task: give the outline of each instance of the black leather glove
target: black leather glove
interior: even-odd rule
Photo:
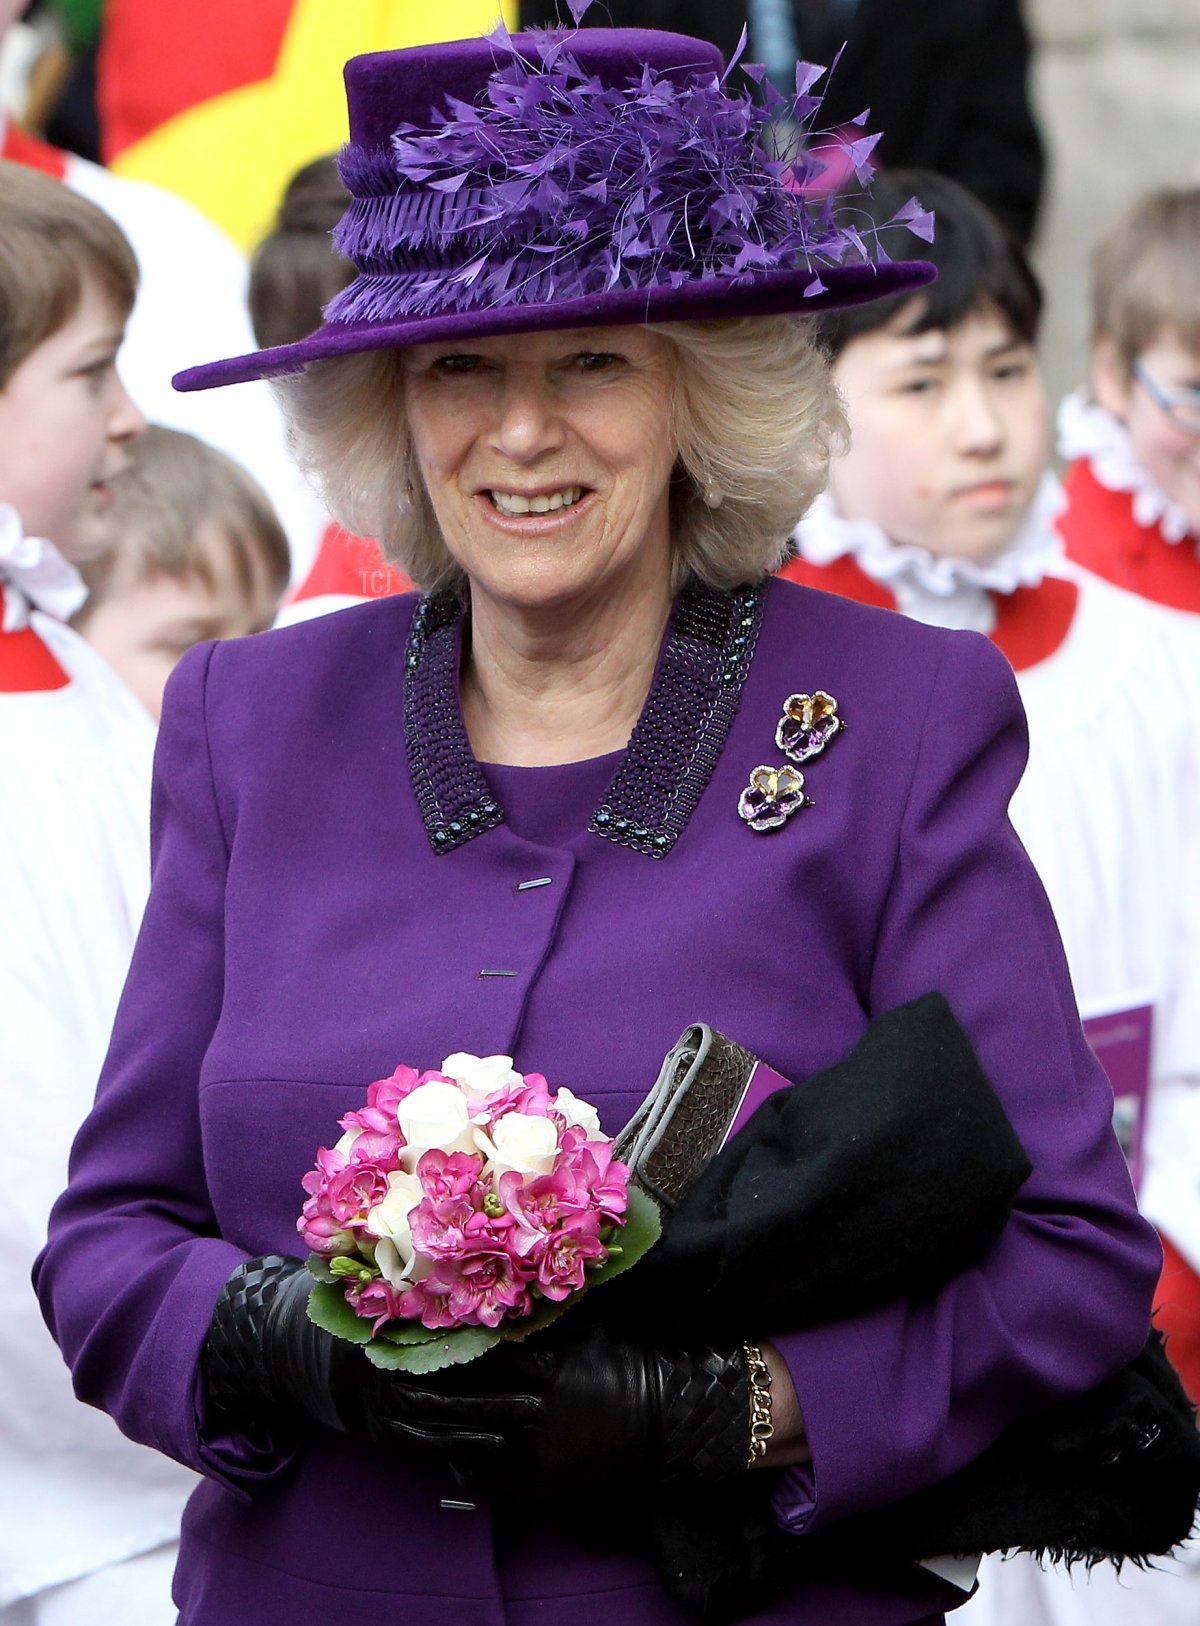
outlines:
[[[750,1443],[750,1396],[745,1357],[741,1347],[684,1351],[639,1346],[595,1328],[582,1337],[560,1347],[555,1374],[545,1398],[536,1444],[538,1463],[552,1479],[583,1473],[595,1485],[680,1484],[740,1478],[747,1469]]]
[[[308,1318],[306,1305],[313,1279],[299,1259],[272,1254],[241,1265],[228,1279],[215,1307],[202,1364],[214,1424],[252,1435],[307,1420],[383,1445],[405,1440],[432,1453],[447,1456],[460,1472],[485,1463],[531,1439],[541,1423],[543,1393],[552,1379],[556,1360],[550,1344],[504,1342],[475,1361],[423,1377],[375,1368],[360,1347],[327,1333]]]
[[[520,1341],[506,1341],[472,1362],[423,1377],[376,1369],[360,1347],[334,1337],[309,1320],[306,1306],[312,1278],[298,1259],[273,1254],[241,1265],[230,1277],[217,1302],[202,1360],[214,1421],[250,1434],[304,1418],[382,1445],[403,1441],[447,1457],[458,1471],[469,1471],[507,1453],[532,1460],[551,1481],[573,1482],[582,1471],[594,1486],[711,1481],[741,1476],[748,1463],[750,1404],[745,1362],[741,1348],[686,1352],[640,1347],[595,1328],[564,1342],[550,1330]]]

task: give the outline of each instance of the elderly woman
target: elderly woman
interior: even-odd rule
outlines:
[[[633,1509],[717,1459],[721,1475],[755,1489],[796,1543],[953,1475],[1023,1416],[1101,1382],[1142,1348],[1158,1260],[1110,1131],[1111,1094],[1082,1038],[1052,916],[1005,814],[1026,750],[1012,674],[984,638],[932,630],[767,577],[815,490],[842,419],[803,313],[920,285],[925,266],[870,264],[852,230],[788,185],[754,141],[762,116],[731,91],[712,48],[672,34],[591,31],[454,43],[358,59],[347,67],[352,137],[341,164],[354,197],[339,239],[360,272],[307,341],[184,374],[184,388],[283,373],[298,444],[343,515],[430,590],[185,657],[169,687],[157,762],[153,891],[104,1075],[39,1270],[39,1290],[82,1397],[205,1477],[187,1512],[175,1594],[185,1626],[295,1626],[380,1616],[405,1622],[649,1626],[687,1620],[647,1558]],[[610,1134],[630,1118],[683,1025],[702,1017],[794,1081],[837,1065],[876,1017],[934,989],[947,998],[1033,1166],[995,1245],[936,1288],[810,1325],[756,1324],[727,1347],[639,1344],[636,1325],[493,1350],[442,1385],[379,1372],[305,1319],[295,1250],[301,1179],[335,1120],[400,1059],[431,1068],[450,1052],[505,1053],[597,1104]],[[861,1554],[755,1606],[754,1621],[814,1626],[930,1622],[966,1594],[945,1573]],[[775,737],[796,697],[819,697],[796,769]],[[498,1466],[455,1479],[471,1447]],[[803,1280],[804,1260],[779,1257],[768,1270]]]

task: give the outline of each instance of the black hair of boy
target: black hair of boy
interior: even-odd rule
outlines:
[[[895,259],[925,258],[937,267],[938,280],[915,295],[905,295],[837,312],[819,320],[819,335],[834,361],[850,341],[887,326],[910,303],[914,312],[905,336],[954,329],[985,304],[1000,310],[1018,339],[1032,345],[1036,342],[1042,307],[1041,289],[1023,250],[1014,236],[983,203],[959,183],[930,170],[879,171],[869,193],[853,200],[863,218],[861,229],[878,228],[884,249]],[[934,215],[933,243],[918,242],[907,228],[886,226],[913,195]]]

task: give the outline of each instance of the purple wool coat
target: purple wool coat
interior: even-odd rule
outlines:
[[[319,1430],[296,1456],[198,1432],[198,1363],[214,1300],[230,1271],[249,1255],[299,1249],[300,1180],[369,1084],[402,1062],[435,1067],[448,1052],[504,1053],[597,1104],[610,1133],[628,1118],[685,1025],[705,1019],[796,1083],[847,1053],[872,1016],[934,988],[946,996],[977,1050],[1034,1165],[1004,1234],[986,1257],[931,1299],[890,1305],[814,1330],[767,1327],[790,1367],[811,1442],[813,1469],[776,1475],[776,1514],[800,1534],[899,1497],[958,1469],[1016,1417],[1103,1379],[1141,1349],[1159,1260],[1110,1129],[1110,1088],[1083,1040],[1051,911],[1006,815],[1025,757],[1024,719],[1008,665],[982,636],[940,630],[777,581],[741,598],[679,602],[642,718],[626,754],[566,768],[481,771],[467,748],[456,692],[461,628],[399,597],[187,656],[170,684],[156,763],[153,888],[93,1114],[82,1129],[36,1281],[82,1399],[110,1411],[123,1429],[205,1475],[187,1510],[175,1591],[184,1626],[319,1626],[364,1618],[424,1626],[595,1626],[685,1626],[645,1560],[622,1551],[618,1531],[549,1527],[537,1483],[499,1479],[472,1514],[441,1507],[453,1488],[434,1471]],[[962,1595],[915,1566],[812,1585],[753,1618],[764,1626],[895,1626],[938,1615]],[[846,728],[803,768],[810,805],[761,833],[737,813],[752,769],[784,760],[773,738],[785,698],[821,688],[836,697]]]

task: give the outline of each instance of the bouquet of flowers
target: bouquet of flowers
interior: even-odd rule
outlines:
[[[657,1205],[629,1182],[629,1170],[616,1160],[593,1107],[562,1087],[552,1095],[541,1074],[515,1072],[511,1057],[455,1053],[436,1071],[419,1072],[405,1065],[369,1086],[366,1106],[339,1119],[344,1134],[333,1148],[319,1148],[315,1167],[302,1181],[308,1196],[296,1225],[311,1251],[310,1319],[335,1335],[363,1345],[374,1364],[421,1374],[473,1359],[503,1338],[524,1336],[556,1319],[581,1292],[627,1269],[652,1246],[660,1230]]]

